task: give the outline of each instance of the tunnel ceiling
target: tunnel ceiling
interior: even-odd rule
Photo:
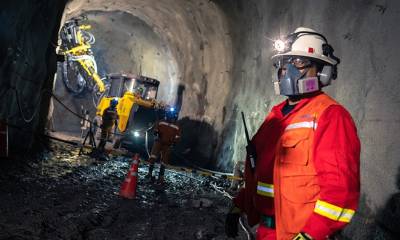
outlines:
[[[92,11],[84,13],[88,17],[88,22],[92,27],[90,31],[96,37],[96,41],[92,48],[97,63],[100,76],[105,76],[110,73],[128,73],[139,74],[162,80],[162,84],[158,96],[166,102],[173,103],[176,95],[177,75],[177,63],[168,46],[153,30],[150,26],[140,19],[128,13],[120,11]]]
[[[226,102],[226,97],[230,87],[229,82],[232,63],[232,50],[226,20],[223,13],[213,2],[200,0],[201,1],[171,0],[167,1],[147,0],[124,0],[115,1],[97,0],[93,1],[73,0],[67,6],[65,12],[65,19],[84,14],[88,15],[100,27],[110,27],[106,23],[108,17],[118,24],[112,25],[121,28],[120,30],[110,29],[113,33],[126,31],[126,44],[132,44],[130,52],[123,51],[117,52],[122,49],[114,43],[120,43],[121,36],[109,36],[107,48],[115,48],[115,53],[106,48],[101,51],[109,51],[113,59],[100,59],[100,62],[122,62],[116,58],[127,58],[126,54],[135,54],[134,51],[141,52],[135,57],[131,57],[132,63],[121,67],[121,71],[132,69],[132,71],[141,71],[143,75],[156,78],[161,81],[160,92],[160,99],[173,104],[178,83],[185,85],[182,110],[180,116],[200,121],[205,121],[218,131],[221,129],[223,121],[223,109]],[[107,70],[118,71],[118,67],[108,64]],[[159,43],[149,31],[150,28],[160,39]],[[135,24],[141,22],[149,27],[145,32],[146,26]],[[160,48],[155,57],[155,46]],[[129,13],[132,17],[128,18]],[[134,18],[140,19],[135,21]]]

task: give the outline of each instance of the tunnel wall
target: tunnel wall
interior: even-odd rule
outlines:
[[[9,123],[9,150],[11,155],[24,154],[36,144],[40,145],[39,136],[43,131],[46,122],[50,96],[46,93],[52,89],[54,76],[56,69],[56,57],[55,50],[59,25],[63,12],[66,0],[57,1],[39,0],[35,1],[25,0],[16,2],[4,0],[1,3],[0,16],[0,119]]]
[[[109,73],[128,73],[142,75],[154,78],[160,80],[166,86],[175,86],[175,87],[161,87],[157,97],[169,103],[174,103],[176,94],[176,77],[178,72],[176,60],[172,55],[168,46],[154,31],[152,27],[134,15],[121,11],[94,11],[85,13],[89,20],[88,22],[92,25],[91,33],[96,37],[96,42],[93,46],[93,50],[96,61],[99,67],[99,72],[102,77]]]
[[[213,1],[200,0],[196,1],[174,0],[166,0],[162,1],[154,0],[145,1],[137,0],[130,1],[118,0],[112,2],[103,0],[84,1],[80,0],[72,0],[66,8],[65,19],[83,14],[95,12],[113,13],[121,11],[136,17],[149,26],[160,38],[172,56],[168,64],[176,63],[176,73],[170,76],[169,81],[161,78],[160,91],[160,100],[172,104],[179,84],[184,86],[182,106],[180,114],[183,130],[184,138],[190,141],[181,141],[179,148],[187,154],[181,157],[196,158],[195,162],[203,166],[214,166],[218,160],[216,158],[219,147],[223,141],[221,133],[225,121],[226,103],[226,98],[231,89],[232,55],[231,39],[227,30],[227,22],[221,9]],[[143,56],[148,58],[140,61],[149,62],[144,65],[143,72],[151,72],[157,79],[157,71],[148,71],[154,56]],[[115,56],[107,61],[117,62],[127,56],[118,55],[110,51],[110,55]],[[145,46],[142,40],[128,35],[126,41],[137,41],[136,44]],[[125,28],[135,35],[135,29],[132,25],[132,29]],[[139,60],[135,58],[130,58],[134,62]]]
[[[397,27],[400,20],[400,2],[395,0],[387,1],[383,0],[369,1],[360,0],[348,1],[343,0],[327,1],[301,1],[278,0],[260,1],[252,0],[248,1],[216,1],[229,17],[234,53],[232,92],[228,99],[231,104],[227,110],[230,119],[235,120],[226,125],[225,133],[229,136],[221,152],[221,156],[228,156],[233,144],[236,150],[233,156],[233,160],[242,160],[244,155],[244,135],[242,127],[234,122],[239,123],[240,119],[238,112],[243,109],[248,117],[253,135],[273,105],[284,99],[274,96],[271,80],[272,63],[270,59],[273,54],[272,42],[268,38],[275,39],[293,31],[300,26],[310,27],[324,34],[341,60],[338,79],[325,90],[347,108],[354,118],[362,144],[361,161],[361,182],[362,196],[358,213],[350,227],[346,229],[347,236],[352,239],[379,239],[372,236],[377,229],[371,226],[372,222],[382,225],[382,220],[374,221],[374,217],[389,207],[393,211],[392,215],[399,214],[398,208],[400,204],[389,206],[387,200],[395,193],[399,191],[396,186],[396,179],[400,174],[400,150],[398,142],[400,131],[399,93],[400,89],[399,80],[400,69],[398,65],[400,34]],[[400,224],[399,215],[393,224]]]

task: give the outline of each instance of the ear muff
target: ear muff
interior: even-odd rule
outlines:
[[[332,71],[332,75],[331,79],[335,80],[337,77],[337,64],[333,66]],[[338,58],[339,62],[340,62],[340,61]]]
[[[320,78],[326,78],[322,76],[323,75],[327,74],[330,70],[330,74],[329,85],[331,80],[333,79],[334,81],[337,77],[337,65],[340,64],[340,59],[333,54],[334,50],[331,45],[330,45],[326,43],[322,45],[323,53],[324,55],[333,59],[338,62],[333,66],[329,66],[331,65],[324,66],[324,67],[320,74],[321,74],[321,76]],[[330,67],[326,69],[326,72],[324,72],[325,67]],[[322,80],[321,83],[323,83]],[[323,85],[326,86],[328,85]]]
[[[333,78],[334,66],[330,65],[325,65],[326,66],[323,66],[322,70],[319,74],[318,73],[320,82],[322,85],[322,87],[330,85],[331,81]]]

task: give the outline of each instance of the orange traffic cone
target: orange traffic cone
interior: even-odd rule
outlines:
[[[130,199],[134,199],[136,196],[137,181],[138,173],[139,158],[139,154],[135,154],[133,157],[133,162],[128,172],[127,176],[121,186],[119,195],[122,197]]]

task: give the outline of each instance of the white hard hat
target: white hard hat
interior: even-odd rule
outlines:
[[[300,27],[295,30],[295,32],[289,35],[289,38],[294,36],[291,43],[289,39],[284,42],[280,41],[281,45],[289,44],[288,49],[282,49],[284,51],[273,56],[271,60],[275,60],[279,57],[286,56],[301,56],[308,57],[321,60],[329,64],[334,65],[338,64],[337,60],[332,58],[331,54],[329,49],[323,49],[326,48],[331,48],[326,39],[322,34],[318,33],[314,30],[309,28]]]

